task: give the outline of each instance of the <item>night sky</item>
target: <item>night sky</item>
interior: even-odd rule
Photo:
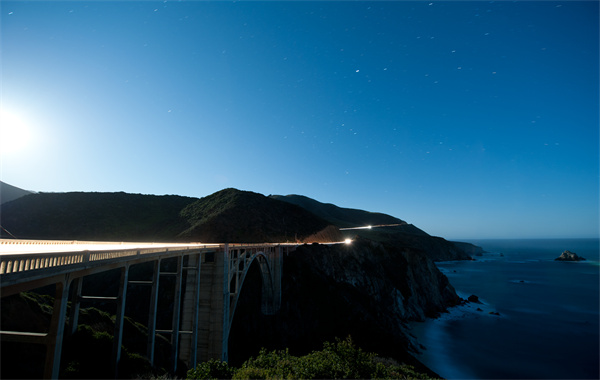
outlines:
[[[202,197],[229,186],[265,194],[299,194],[340,206],[387,213],[412,223],[433,235],[454,238],[598,237],[599,231],[599,3],[595,1],[464,1],[378,1],[267,1],[146,1],[1,1],[0,10],[2,138],[1,181],[34,191],[119,191],[148,194],[173,194]]]

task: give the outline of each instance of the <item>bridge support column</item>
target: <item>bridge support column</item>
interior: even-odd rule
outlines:
[[[177,259],[177,266],[175,274],[176,279],[175,280],[174,299],[173,308],[172,323],[171,346],[171,356],[173,372],[174,374],[177,369],[178,355],[179,343],[180,321],[181,296],[182,274],[183,259],[180,255]]]
[[[273,305],[272,314],[276,313],[281,307],[282,292],[281,283],[282,279],[283,263],[283,247],[279,246],[274,249],[273,256],[271,264],[271,268],[273,284]]]
[[[183,295],[182,316],[182,333],[186,333],[180,337],[180,358],[186,362],[189,368],[194,368],[197,364],[199,311],[201,264],[201,254],[188,255],[188,260],[186,269],[186,278],[185,291]]]
[[[117,308],[115,316],[115,327],[113,341],[113,358],[112,365],[114,366],[115,378],[118,378],[118,365],[120,360],[123,329],[123,324],[126,301],[128,278],[129,268],[129,264],[126,264],[125,267],[121,268],[121,272],[117,302]]]
[[[223,329],[225,324],[223,316],[226,302],[223,300],[228,300],[230,296],[224,297],[227,290],[227,276],[223,274],[228,272],[228,261],[223,251],[219,250],[215,252],[202,253],[202,269],[200,280],[198,329],[197,362],[203,362],[212,359],[223,360],[223,339],[224,333]]]
[[[161,260],[160,258],[154,261],[152,284],[150,305],[149,306],[148,329],[147,356],[149,361],[152,366],[154,365],[154,358],[156,334],[156,316],[158,297],[158,293],[160,277],[160,268]]]
[[[230,278],[229,274],[230,268],[230,264],[229,245],[225,243],[223,255],[223,296],[222,319],[221,350],[221,361],[228,361],[228,344],[230,325],[230,305],[231,301],[230,282]]]
[[[62,282],[56,283],[56,291],[52,317],[49,332],[47,336],[47,348],[44,375],[45,378],[57,379],[59,375],[63,337],[67,308],[67,302],[69,290],[69,275],[66,274]]]
[[[70,329],[69,333],[72,335],[77,331],[81,297],[83,278],[81,277],[73,280],[72,284],[73,288],[73,292],[71,300],[71,308],[69,317]]]

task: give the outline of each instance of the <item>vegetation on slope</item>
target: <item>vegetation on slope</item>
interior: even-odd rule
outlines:
[[[87,378],[115,378],[115,371],[111,366],[114,328],[115,324],[114,315],[94,307],[80,308],[78,328],[74,334],[70,334],[70,323],[66,324],[63,343],[60,378],[82,379]],[[164,337],[157,333],[155,352],[155,368],[152,368],[146,357],[147,327],[125,316],[123,328],[123,340],[121,360],[119,364],[119,378],[128,378],[145,377],[167,373],[166,368],[170,368],[170,342]],[[10,331],[39,332],[47,332],[52,314],[54,297],[29,291],[2,298],[2,329]],[[41,345],[2,341],[0,353],[0,378],[42,378],[43,368],[45,357],[45,347]]]
[[[173,240],[179,232],[186,228],[186,221],[179,216],[180,210],[196,199],[192,198],[172,195],[159,196],[122,193],[98,193],[72,192],[70,193],[43,193],[31,194],[2,205],[2,226],[18,238],[43,239],[137,241],[150,241]]]
[[[356,346],[350,337],[345,340],[336,339],[336,343],[324,342],[322,350],[312,352],[306,355],[298,357],[290,354],[289,350],[279,350],[269,351],[262,349],[256,358],[251,358],[242,364],[241,368],[231,367],[226,363],[213,360],[199,364],[196,368],[190,370],[187,375],[187,379],[404,379],[408,378],[419,379],[431,378],[426,374],[418,372],[411,366],[397,363],[393,360],[380,358],[374,353],[369,353]]]
[[[271,195],[268,197],[297,205],[309,211],[335,225],[339,227],[353,227],[370,225],[393,224],[407,224],[402,220],[386,214],[365,211],[356,209],[344,208],[328,203],[322,203],[308,197],[299,195],[289,195],[285,196],[275,195]]]
[[[391,226],[368,229],[362,229],[342,231],[338,240],[358,236],[375,241],[389,243],[405,248],[411,248],[423,251],[428,256],[435,261],[454,260],[467,260],[471,258],[464,250],[467,244],[461,245],[449,242],[442,238],[431,236],[417,227],[402,220],[386,214],[348,208],[344,208],[331,204],[322,203],[310,198],[299,195],[290,195],[284,196],[272,195],[269,197],[301,206],[318,216],[339,227],[353,227],[387,225]],[[324,240],[314,240],[320,242]]]
[[[390,215],[340,207],[324,203],[299,195],[278,196],[274,195],[267,197],[260,194],[229,188],[200,199],[170,195],[162,196],[120,193],[42,193],[30,194],[2,205],[0,215],[2,225],[10,234],[0,229],[0,237],[4,238],[133,241],[201,241],[209,243],[318,242],[338,241],[358,235],[373,240],[421,250],[435,260],[470,259],[462,247],[429,235],[416,227]],[[339,231],[337,227],[346,227],[383,224],[398,224],[393,227],[344,231]]]
[[[188,239],[209,242],[243,242],[247,243],[278,242],[286,241],[295,242],[326,228],[328,224],[325,220],[298,206],[272,199],[256,193],[231,189],[226,189],[198,200],[184,208],[181,212],[182,217],[187,221],[190,227],[179,235]]]
[[[266,197],[260,194],[232,189],[226,189],[201,199],[171,195],[160,196],[122,193],[89,193],[83,192],[30,194],[2,205],[1,212],[2,226],[17,238],[34,239],[138,241],[190,241],[248,243],[299,241],[324,229],[328,224],[325,220],[298,206]],[[11,238],[8,234],[2,231],[0,237]]]

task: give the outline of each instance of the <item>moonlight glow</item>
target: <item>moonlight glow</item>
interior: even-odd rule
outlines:
[[[1,109],[0,112],[0,150],[3,155],[6,154],[18,151],[26,146],[30,138],[30,133],[26,124],[22,119]]]

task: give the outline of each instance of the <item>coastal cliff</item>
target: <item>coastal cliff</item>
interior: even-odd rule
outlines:
[[[230,359],[234,362],[241,362],[245,355],[257,353],[261,347],[276,349],[288,347],[295,353],[302,354],[318,348],[323,341],[350,335],[357,344],[367,350],[425,369],[411,354],[417,349],[417,344],[406,329],[406,322],[432,317],[461,302],[445,275],[440,272],[432,260],[422,251],[409,248],[400,248],[387,244],[359,238],[351,244],[330,246],[316,244],[304,245],[285,257],[282,284],[282,306],[279,312],[273,316],[262,316],[259,311],[260,281],[251,281],[244,285],[236,313],[230,337]],[[254,275],[258,280],[259,274],[250,272],[247,279]]]

